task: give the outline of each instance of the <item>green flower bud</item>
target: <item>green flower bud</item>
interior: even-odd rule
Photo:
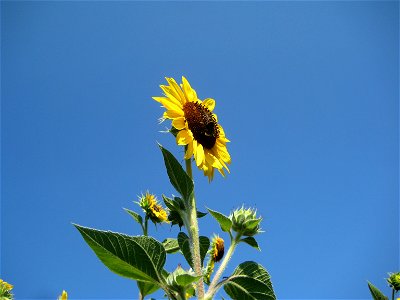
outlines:
[[[390,277],[387,280],[391,288],[396,291],[396,292],[400,290],[400,272],[396,273],[389,273]]]
[[[243,207],[236,210],[229,216],[232,222],[232,229],[238,233],[244,236],[253,236],[260,232],[260,227],[259,225],[262,219],[261,217],[257,218],[256,214],[256,210],[251,208],[246,209]]]

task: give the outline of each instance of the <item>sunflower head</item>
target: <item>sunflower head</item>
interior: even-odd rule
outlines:
[[[396,291],[396,292],[400,290],[400,272],[396,272],[398,273],[391,273],[389,274],[389,278],[387,280],[391,288]]]
[[[146,215],[152,222],[156,224],[157,223],[168,222],[168,215],[164,208],[159,204],[155,195],[151,194],[147,191],[145,194],[140,197],[139,201],[139,205],[143,210]]]
[[[211,259],[215,262],[219,262],[222,258],[224,254],[224,240],[217,235],[212,239],[210,255]]]
[[[229,172],[228,166],[231,162],[231,158],[226,146],[228,140],[222,127],[218,122],[217,116],[213,111],[215,107],[215,100],[208,98],[202,101],[198,97],[196,92],[190,85],[186,78],[182,76],[182,84],[178,85],[176,81],[172,78],[166,78],[168,85],[159,85],[164,93],[164,97],[153,97],[153,99],[162,104],[166,109],[161,119],[162,121],[168,119],[172,120],[172,131],[176,137],[176,141],[178,145],[185,146],[185,159],[191,159],[193,156],[196,164],[211,181],[213,179],[215,168],[225,177],[225,170]]]
[[[251,208],[246,209],[242,206],[240,209],[236,209],[230,216],[232,223],[232,229],[237,232],[244,236],[253,236],[260,232],[260,227],[259,225],[262,219],[261,217],[257,218],[256,214],[256,210]]]
[[[10,284],[6,282],[1,279],[0,280],[0,299],[10,300],[13,299],[13,295],[11,292],[12,288],[13,290],[13,285]]]
[[[206,269],[204,273],[203,280],[205,283],[209,285],[211,276],[214,270],[215,263],[220,261],[222,258],[224,254],[224,240],[217,235],[214,235],[213,239],[212,240],[210,248],[208,252],[209,256],[209,260]]]
[[[67,300],[68,299],[68,295],[66,291],[64,290],[63,290],[61,295],[59,296],[58,300]]]

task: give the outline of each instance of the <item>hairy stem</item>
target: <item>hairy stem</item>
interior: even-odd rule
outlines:
[[[239,234],[233,239],[231,239],[231,243],[229,248],[217,271],[214,276],[212,281],[209,287],[207,294],[206,294],[204,299],[208,300],[213,298],[213,297],[217,290],[215,289],[218,282],[226,268],[234,252],[236,247],[238,244],[240,239],[240,235]]]
[[[191,246],[190,248],[191,250],[193,261],[194,270],[196,275],[201,276],[202,274],[201,257],[200,253],[199,236],[199,231],[197,219],[197,214],[196,203],[195,199],[194,194],[190,202],[188,209],[189,223],[187,227],[188,232]],[[197,283],[197,293],[198,299],[203,299],[204,295],[204,286],[203,281],[201,278]],[[191,159],[186,159],[186,171],[189,177],[193,180],[192,171]]]

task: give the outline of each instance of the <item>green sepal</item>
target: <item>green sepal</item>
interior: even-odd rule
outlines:
[[[190,249],[189,237],[183,232],[179,232],[177,240],[178,240],[179,247],[189,265],[194,269],[193,265],[193,261]],[[208,237],[202,236],[199,237],[200,254],[201,262],[201,266],[203,266],[203,263],[208,250],[210,245],[210,241]]]
[[[255,248],[260,251],[261,251],[260,247],[259,247],[258,243],[254,237],[249,237],[251,236],[240,239],[240,242],[243,242]]]
[[[171,238],[166,238],[162,243],[166,252],[166,253],[170,254],[178,252],[180,250],[179,245],[177,239]]]
[[[222,230],[222,231],[229,232],[232,226],[232,222],[229,217],[219,212],[207,208],[207,209],[210,213],[217,221],[219,223]]]
[[[226,293],[233,299],[270,300],[274,300],[276,299],[270,278],[270,276],[263,266],[255,262],[247,261],[248,262],[241,263],[234,271],[232,275],[218,284],[217,288],[223,285]]]
[[[126,208],[124,208],[124,209],[127,213],[131,215],[134,220],[141,225],[143,225],[143,220],[142,216],[135,212]]]
[[[170,181],[173,186],[176,190],[182,197],[186,204],[191,200],[194,188],[194,184],[193,181],[184,170],[181,165],[171,153],[166,149],[159,145],[163,155],[165,164]]]
[[[372,284],[373,283],[368,282],[368,286],[372,296],[374,300],[388,300],[388,297],[383,294],[379,289]]]
[[[166,258],[166,253],[162,244],[151,237],[143,236],[131,236],[109,231],[103,231],[85,227],[75,224],[73,224],[78,230],[84,239],[92,249],[100,260],[113,272],[121,276],[158,285],[162,284],[164,278],[162,274]]]

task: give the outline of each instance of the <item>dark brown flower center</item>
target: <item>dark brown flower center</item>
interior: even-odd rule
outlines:
[[[193,134],[194,138],[206,149],[211,149],[215,144],[216,140],[219,136],[219,131],[218,124],[215,118],[210,110],[203,105],[197,102],[188,102],[184,105],[183,109],[185,116],[189,128]]]

